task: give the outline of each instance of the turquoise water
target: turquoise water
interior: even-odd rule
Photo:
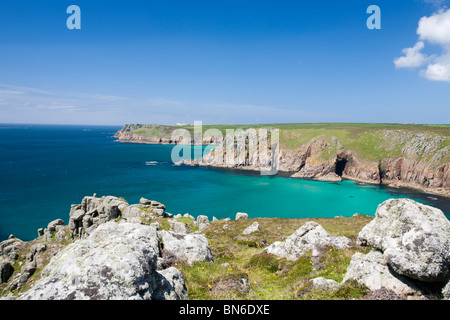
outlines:
[[[160,145],[125,144],[116,142],[112,136],[120,127],[92,126],[4,125],[0,126],[0,242],[12,234],[24,240],[30,240],[36,237],[38,228],[45,227],[52,219],[61,218],[68,224],[70,205],[81,202],[84,195],[112,195],[124,197],[129,203],[137,203],[141,197],[157,200],[165,204],[168,212],[176,214],[188,212],[195,216],[202,214],[216,218],[234,217],[237,211],[247,212],[250,217],[274,217],[289,218],[350,216],[356,213],[374,215],[377,205],[387,199],[406,197],[441,208],[449,216],[450,206],[448,199],[432,196],[403,189],[399,190],[369,185],[359,185],[351,180],[334,183],[295,179],[281,176],[271,177],[243,171],[200,167],[174,166],[170,159],[172,146]],[[155,165],[145,165],[152,161]]]

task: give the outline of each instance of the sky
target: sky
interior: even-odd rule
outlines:
[[[174,124],[201,121],[206,124],[300,123],[309,122],[419,123],[448,124],[450,117],[450,0],[357,0],[349,1],[225,0],[192,1],[158,0],[137,1],[109,0],[1,0],[0,5],[0,123],[17,123],[122,125],[128,123]],[[368,29],[367,22],[373,12],[366,13],[370,4],[380,7],[380,29]],[[67,25],[74,12],[66,10],[71,4],[80,7],[80,29],[69,29]]]

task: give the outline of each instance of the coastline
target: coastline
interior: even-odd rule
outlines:
[[[450,198],[450,189],[444,188],[428,188],[415,183],[407,182],[399,180],[385,181],[387,180],[380,179],[380,181],[375,181],[343,174],[341,178],[353,181],[377,186],[382,185],[392,188],[409,188],[425,194],[435,195],[447,198]],[[165,139],[164,140],[152,141],[142,138],[122,138],[116,133],[114,136],[116,142],[124,143],[137,144],[166,145],[178,145],[177,141],[173,141]],[[199,163],[198,161],[195,163],[184,161],[182,164],[192,166],[202,166],[220,168],[254,172],[258,172],[262,169],[258,166],[235,166],[231,167],[223,165]],[[278,172],[282,172],[290,175],[290,178],[305,178],[317,181],[326,181],[331,182],[340,181],[333,178],[329,179],[323,176],[317,177],[302,177],[294,176],[297,171],[293,170],[285,170],[279,169]],[[209,143],[204,143],[201,145],[205,146],[212,145]],[[180,145],[189,145],[180,143]]]

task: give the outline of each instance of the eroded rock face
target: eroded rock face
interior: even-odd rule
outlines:
[[[358,241],[360,245],[368,246],[380,250],[389,265],[399,274],[422,281],[433,282],[447,282],[450,277],[450,222],[440,209],[421,204],[409,199],[390,199],[379,205],[374,219],[362,229],[358,236]]]
[[[269,253],[292,260],[297,260],[303,253],[317,248],[330,246],[339,249],[348,248],[350,241],[347,237],[341,236],[336,237],[332,236],[319,224],[313,221],[309,221],[299,228],[283,242],[277,241],[263,250],[268,253]]]
[[[111,221],[98,226],[89,237],[75,241],[57,254],[43,270],[41,279],[27,292],[20,299],[28,300],[33,299],[61,300],[66,299],[100,299],[104,300],[141,299],[182,299],[186,297],[183,275],[177,270],[157,271],[157,259],[160,252],[157,231],[154,227],[130,223],[116,223]]]

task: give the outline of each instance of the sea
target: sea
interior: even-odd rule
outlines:
[[[71,205],[80,203],[84,196],[96,194],[100,196],[111,195],[125,198],[130,204],[138,203],[141,197],[165,203],[167,213],[177,214],[206,215],[210,218],[234,218],[237,212],[247,212],[250,218],[266,217],[293,218],[351,216],[356,213],[373,216],[379,204],[390,198],[409,198],[439,208],[450,218],[450,199],[409,189],[363,184],[354,181],[328,182],[291,178],[289,174],[281,173],[275,176],[262,176],[257,172],[207,167],[175,166],[171,160],[172,145],[133,144],[117,142],[113,135],[121,127],[115,126],[0,124],[0,241],[6,240],[10,234],[27,242],[37,237],[37,229],[46,227],[49,222],[55,219],[62,219],[67,225]]]

